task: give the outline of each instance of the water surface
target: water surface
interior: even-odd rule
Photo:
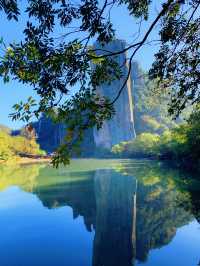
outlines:
[[[14,166],[1,166],[0,173],[0,266],[129,266],[133,265],[156,266],[197,266],[200,259],[200,183],[189,174],[179,172],[155,162],[123,160],[74,160],[69,167],[61,168],[57,170],[46,165]]]

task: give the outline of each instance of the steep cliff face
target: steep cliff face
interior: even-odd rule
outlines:
[[[39,120],[38,122],[33,123],[33,127],[35,128],[37,137],[37,141],[40,145],[41,149],[42,149],[48,152],[52,152],[56,150],[57,147],[61,144],[62,144],[64,137],[65,136],[67,132],[66,127],[67,126],[61,123],[53,123],[50,119],[43,115]],[[94,130],[90,129],[85,132],[85,134],[84,139],[81,145],[81,147],[82,155],[87,156],[91,156],[94,154],[95,146],[93,135],[93,131]]]
[[[138,66],[136,62],[133,66],[132,74],[128,80],[120,96],[114,105],[115,111],[116,112],[114,116],[111,120],[105,121],[101,129],[97,130],[96,128],[88,130],[85,134],[84,140],[82,144],[82,152],[84,156],[87,156],[95,154],[95,149],[111,149],[112,146],[121,142],[131,140],[136,137],[134,118],[134,102],[137,98],[136,94],[138,81],[137,79],[138,71]],[[43,116],[38,122],[34,124],[38,137],[38,141],[42,149],[51,152],[55,150],[61,143],[66,133],[66,127],[61,124],[55,124],[47,118]],[[97,88],[97,93],[111,99],[114,99],[118,93],[127,76],[128,70],[126,54],[122,53],[115,57],[115,60],[122,68],[123,77],[119,80],[115,80],[110,84],[103,84]],[[103,47],[104,50],[111,51],[122,51],[125,47],[125,42],[121,40],[115,40]],[[94,47],[98,49],[102,48],[97,42]]]
[[[115,103],[114,106],[116,113],[112,119],[104,122],[103,127],[99,130],[94,129],[94,139],[97,147],[101,147],[110,149],[114,145],[119,143],[123,141],[127,141],[133,139],[135,136],[134,124],[133,113],[133,103],[132,88],[131,79],[129,79],[121,94],[119,98]],[[111,99],[111,100],[115,98],[123,84],[126,78],[128,69],[126,62],[126,54],[125,53],[118,55],[114,60],[119,64],[117,65],[122,66],[123,77],[119,80],[113,81],[110,85],[106,84],[99,86],[97,90],[100,95],[103,95]],[[125,42],[120,40],[115,40],[103,47],[104,50],[113,51],[119,51],[125,49]],[[97,42],[95,46],[96,49],[100,49],[102,48]]]
[[[35,128],[37,136],[37,140],[43,150],[45,150],[49,152],[52,152],[61,144],[66,132],[65,127],[64,125],[60,123],[56,124],[51,121],[52,120],[43,115],[39,120],[38,122],[34,123],[33,124],[34,129]]]
[[[167,99],[161,102],[150,94],[150,87],[156,84],[147,85],[147,77],[137,61],[133,61],[132,64],[131,74],[119,98],[114,104],[115,114],[112,119],[104,122],[102,128],[99,130],[95,129],[97,128],[86,130],[83,142],[81,146],[82,156],[100,156],[105,153],[105,149],[110,150],[114,145],[124,141],[132,140],[137,135],[145,132],[156,133],[160,134],[165,130],[174,126],[176,124],[167,117],[168,104]],[[41,146],[41,148],[49,152],[53,151],[61,144],[66,133],[66,126],[59,124],[55,124],[44,116],[34,125],[38,138],[38,142]],[[127,58],[125,52],[114,57],[114,59],[122,69],[123,76],[120,80],[116,80],[108,84],[103,84],[97,88],[97,93],[103,96],[110,98],[111,100],[115,99],[127,76],[128,71]],[[99,50],[102,49],[108,51],[115,52],[123,50],[125,47],[125,42],[121,40],[115,40],[101,48],[100,43],[95,43],[94,47]],[[13,132],[14,135],[21,132]]]

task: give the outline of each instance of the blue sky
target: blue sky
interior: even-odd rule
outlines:
[[[8,126],[12,128],[19,128],[24,124],[20,121],[13,122],[8,116],[12,111],[12,105],[22,100],[26,100],[28,96],[32,96],[37,98],[36,94],[30,86],[24,85],[14,80],[8,83],[4,84],[0,78],[0,123]],[[116,34],[117,38],[125,40],[129,43],[134,39],[134,35],[137,31],[137,26],[136,21],[133,17],[129,15],[128,10],[124,7],[118,7],[113,9],[111,14],[113,25],[116,30]],[[3,37],[4,41],[9,45],[9,43],[15,41],[17,42],[23,39],[23,30],[26,19],[25,15],[19,16],[19,22],[8,21],[5,17],[1,11],[0,16],[0,37]],[[135,58],[141,65],[144,70],[147,70],[150,66],[153,60],[153,56],[157,49],[157,48],[151,45],[147,45],[137,54]],[[156,14],[157,13],[158,5],[160,5],[160,1],[156,1],[158,3],[153,5],[150,20],[147,24],[143,26],[141,32],[144,32],[147,27]],[[157,34],[157,30],[155,30],[150,38],[155,39]]]

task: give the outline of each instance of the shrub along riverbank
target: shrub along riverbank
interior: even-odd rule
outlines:
[[[123,142],[117,145],[112,148],[112,152],[116,157],[125,158],[152,158],[166,160],[170,160],[177,165],[182,167],[200,169],[200,109],[196,109],[191,115],[187,122],[177,126],[170,130],[164,131],[161,135],[149,133],[143,133],[137,136],[134,140],[127,142]]]
[[[8,130],[6,130],[2,127],[0,127],[0,162],[2,163],[19,162],[23,162],[22,157],[29,157],[31,160],[30,156],[34,157],[35,156],[44,156],[45,152],[41,150],[39,146],[36,142],[35,138],[32,138],[24,136],[11,136]]]

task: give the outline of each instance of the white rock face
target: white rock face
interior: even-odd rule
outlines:
[[[133,110],[133,106],[132,83],[131,79],[130,77],[119,98],[115,103],[114,106],[116,113],[112,120],[105,121],[103,126],[100,130],[94,129],[94,140],[97,147],[105,148],[110,149],[114,145],[119,143],[123,141],[128,141],[135,138],[134,119]],[[117,56],[116,60],[121,67],[122,65],[123,77],[119,80],[113,81],[110,85],[104,84],[98,87],[98,92],[102,95],[106,96],[112,100],[116,97],[126,78],[128,69],[126,57],[125,53]],[[115,40],[102,48],[98,43],[94,44],[95,48],[101,48],[110,51],[119,51],[125,48],[125,42],[121,40]]]

